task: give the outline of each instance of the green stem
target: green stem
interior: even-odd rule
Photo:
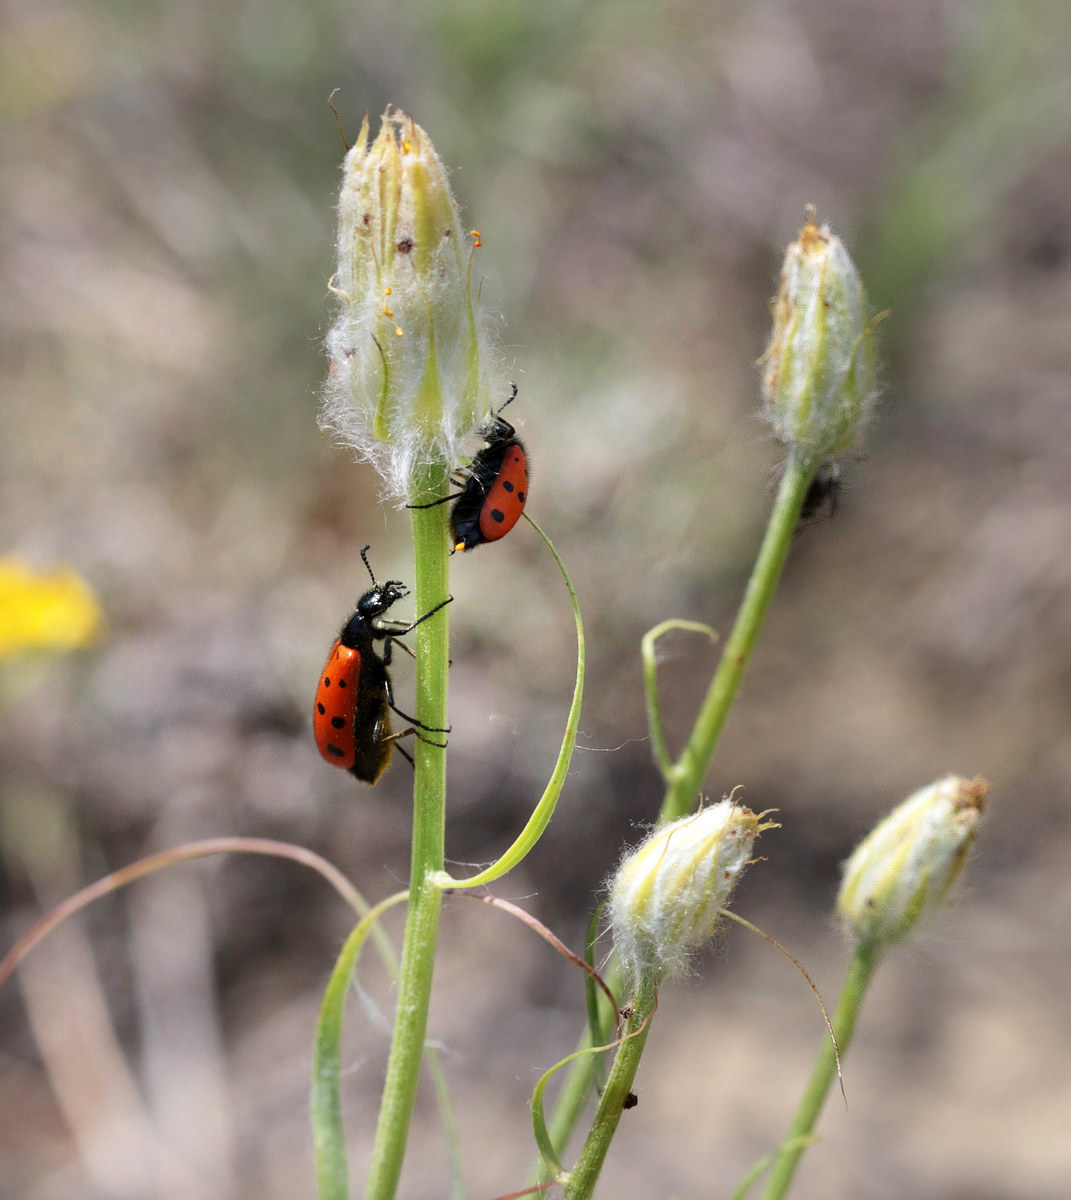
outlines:
[[[833,1045],[827,1039],[818,1057],[812,1075],[781,1149],[777,1155],[760,1200],[780,1200],[787,1193],[795,1172],[836,1075],[836,1058]],[[841,1057],[846,1053],[851,1040],[862,1001],[878,961],[878,949],[871,943],[858,942],[853,953],[832,1022]]]
[[[652,979],[640,984],[630,1002],[632,1012],[624,1023],[624,1039],[618,1049],[592,1125],[575,1167],[570,1173],[563,1193],[565,1200],[587,1200],[592,1194],[611,1142],[621,1117],[639,1065],[657,1000],[657,990]]]
[[[416,763],[410,894],[400,970],[394,1028],[365,1200],[390,1200],[395,1195],[402,1167],[423,1052],[443,892],[431,880],[444,866],[445,785],[446,755],[439,747],[414,738]],[[412,510],[415,563],[414,603],[419,617],[447,597],[448,557],[447,505]],[[417,718],[430,728],[447,725],[448,607],[416,629],[417,683]],[[449,469],[442,464],[428,468],[415,481],[414,496],[445,495],[449,485]]]
[[[797,524],[802,503],[814,473],[814,465],[809,456],[792,453],[788,459],[764,538],[735,622],[685,749],[674,766],[660,814],[660,822],[674,821],[694,809],[701,782],[712,757],[719,737],[746,670],[759,632],[783,569]]]
[[[648,707],[656,740],[655,756],[668,781],[659,817],[660,824],[675,820],[694,808],[700,785],[714,753],[718,739],[745,672],[759,632],[784,567],[799,518],[800,509],[816,467],[812,457],[798,452],[789,455],[760,550],[731,632],[688,741],[678,760],[669,766],[657,701],[657,690],[653,674],[653,642],[671,623],[662,623],[645,640],[651,666],[647,671]],[[594,1076],[591,1065],[585,1057],[574,1064],[560,1092],[550,1122],[551,1136],[558,1151],[563,1154]],[[528,1182],[544,1182],[548,1177],[542,1162],[536,1162]],[[611,968],[606,980],[615,993],[621,983],[619,972]],[[585,1032],[580,1045],[590,1045],[589,1034]]]

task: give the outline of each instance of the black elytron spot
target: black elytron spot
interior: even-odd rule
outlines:
[[[323,686],[328,688],[331,684],[330,678],[325,676],[323,680]]]
[[[518,492],[518,500],[523,504],[526,500],[526,492]]]
[[[331,724],[333,728],[340,729],[345,728],[346,722],[343,717],[336,716],[331,719]]]
[[[491,511],[490,515],[493,521],[497,523],[502,523],[505,519],[505,515],[501,510],[495,509]]]
[[[337,747],[332,744],[328,744],[327,747],[328,754],[335,757],[345,757],[345,751]]]
[[[513,493],[515,489],[513,483],[507,480],[502,483],[502,485],[505,491],[509,493]]]
[[[324,715],[326,711],[324,705],[321,703],[317,703],[317,710],[320,715]]]
[[[345,679],[340,679],[338,684],[339,688],[345,688],[348,686]]]

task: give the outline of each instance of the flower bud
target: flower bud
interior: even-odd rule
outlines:
[[[837,903],[838,911],[847,928],[856,938],[880,945],[902,939],[924,914],[940,906],[965,863],[989,787],[985,780],[949,776],[918,791],[898,806],[871,831],[847,860]]]
[[[781,442],[816,465],[854,447],[872,408],[876,394],[873,328],[861,279],[842,242],[826,226],[818,227],[813,208],[797,239],[786,250],[777,296],[772,305],[773,329],[764,360],[763,394],[765,410]]]
[[[727,799],[657,829],[622,861],[610,885],[609,914],[615,950],[633,980],[649,974],[658,979],[684,969],[690,953],[707,941],[749,860],[754,840],[763,831],[777,826]]]
[[[22,651],[66,651],[87,646],[99,635],[103,621],[96,598],[86,582],[72,568],[64,567],[47,572],[38,572],[16,555],[0,556],[0,658],[12,656]]]
[[[402,499],[409,495],[414,470],[438,462],[454,466],[461,457],[464,439],[475,433],[493,395],[505,388],[487,377],[487,320],[478,310],[471,291],[471,252],[480,243],[468,240],[442,164],[424,130],[406,114],[387,109],[378,135],[370,145],[367,115],[356,142],[345,156],[338,213],[338,268],[330,286],[340,301],[340,312],[326,339],[330,365],[320,425],[381,471],[389,494]]]

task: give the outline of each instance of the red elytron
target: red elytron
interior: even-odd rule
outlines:
[[[480,434],[489,443],[474,458],[465,476],[462,490],[426,505],[413,505],[414,508],[425,508],[457,500],[449,515],[454,551],[471,549],[485,542],[495,541],[505,536],[515,525],[523,513],[528,493],[528,461],[526,451],[513,426],[501,417],[501,412],[518,394],[514,384],[512,395],[481,427]]]
[[[381,621],[383,614],[409,591],[399,580],[378,584],[366,557],[367,545],[360,551],[374,586],[363,595],[330,650],[316,691],[313,726],[316,743],[322,757],[329,763],[351,772],[358,779],[373,786],[389,765],[393,749],[400,739],[412,735],[435,745],[444,745],[424,737],[419,731],[446,733],[448,729],[432,729],[395,707],[389,669],[394,644],[402,637],[451,601],[450,597],[410,624]],[[390,717],[391,709],[411,724],[399,733],[392,732]],[[377,650],[375,641],[383,641],[382,655]]]

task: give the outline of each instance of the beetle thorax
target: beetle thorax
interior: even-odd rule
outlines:
[[[364,594],[360,599],[357,606],[357,612],[366,619],[371,619],[384,613],[397,601],[408,595],[408,589],[399,581],[392,580],[376,587]]]

